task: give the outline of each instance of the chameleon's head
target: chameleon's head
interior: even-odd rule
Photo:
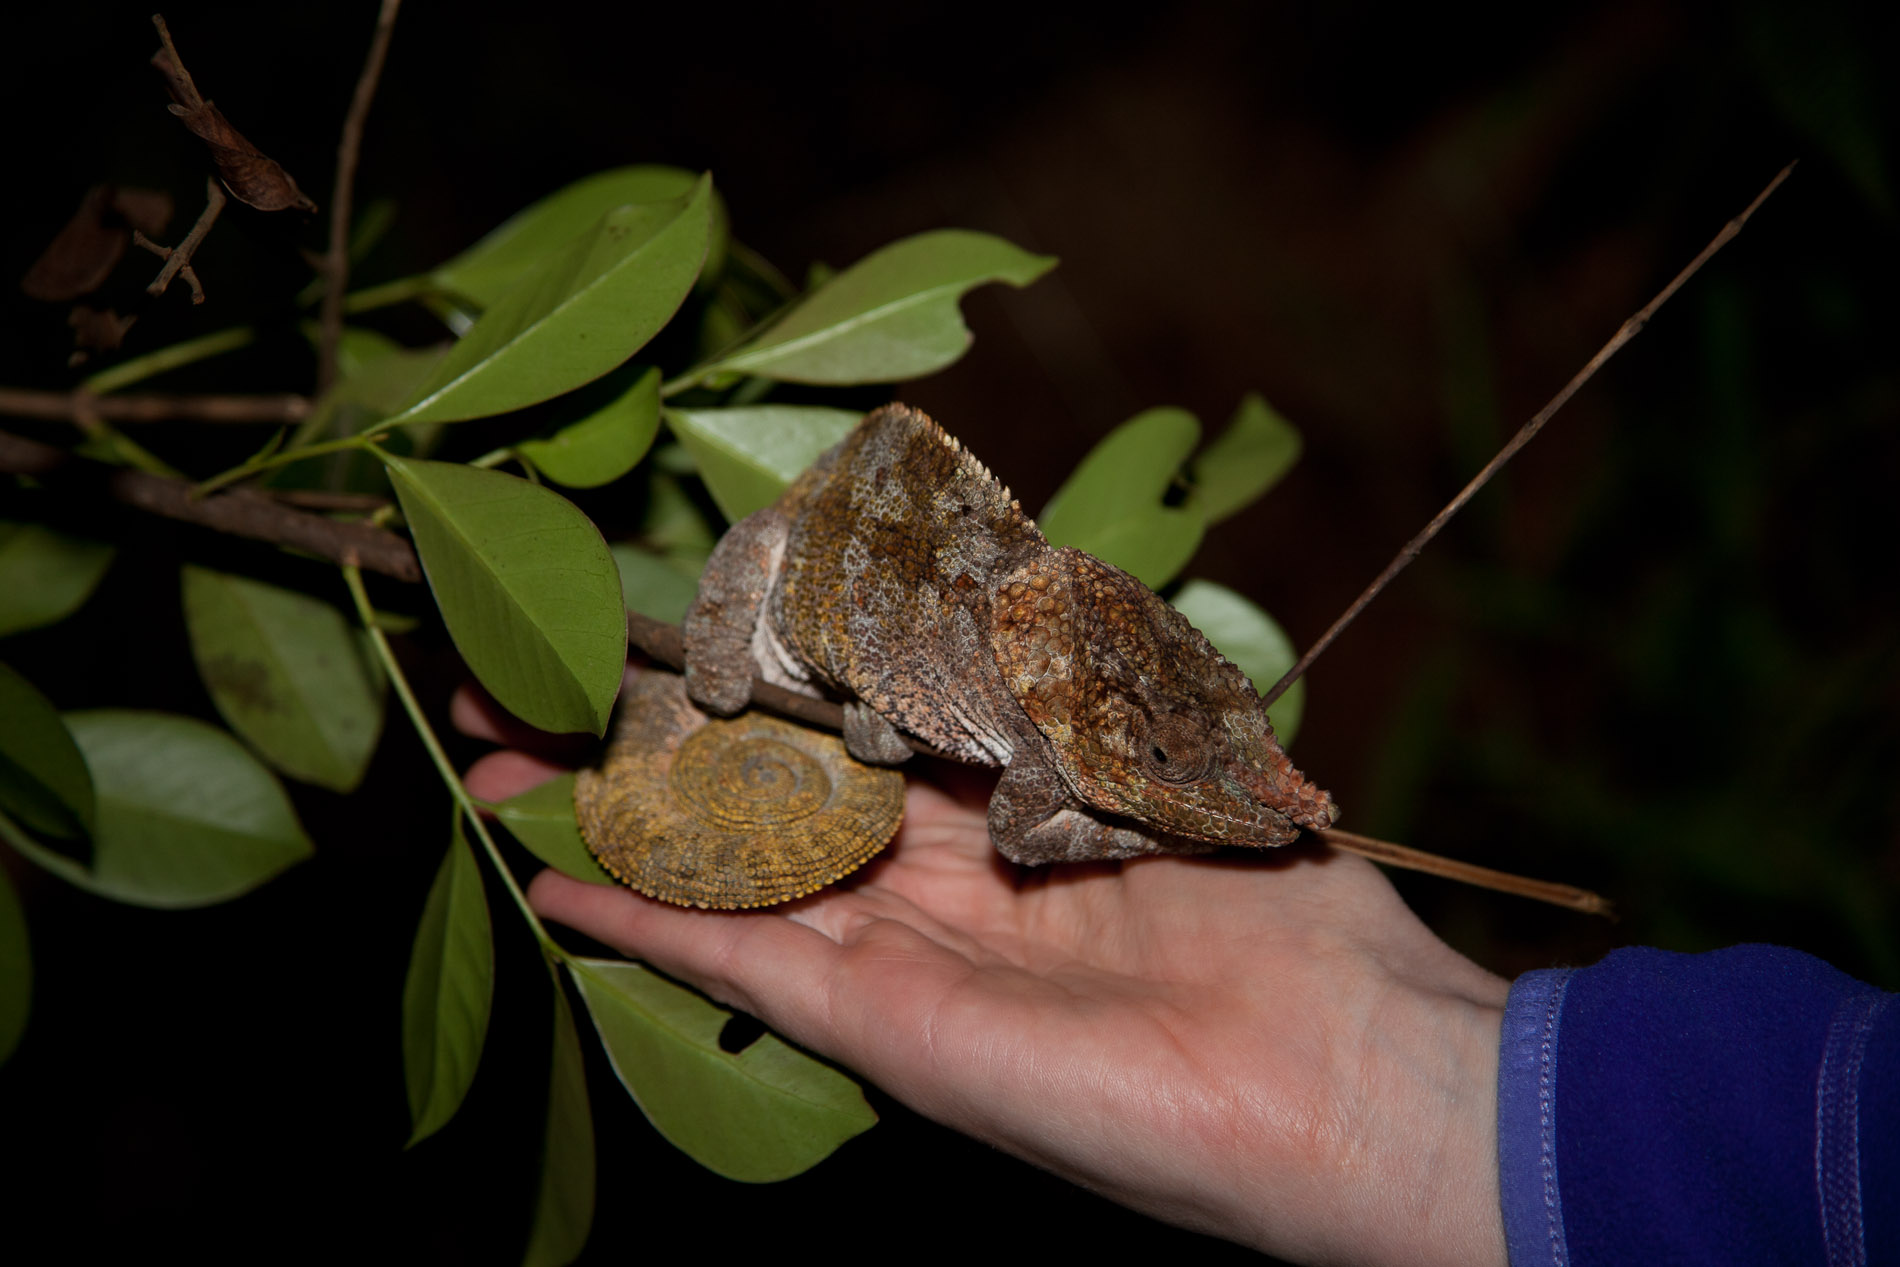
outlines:
[[[1263,846],[1287,844],[1303,829],[1328,828],[1338,813],[1329,795],[1304,779],[1277,743],[1259,696],[1248,679],[1179,613],[1130,575],[1078,550],[1066,548],[1043,556],[1005,579],[991,599],[996,658],[1010,689],[1050,745],[1055,762],[1073,791],[1092,808],[1136,820],[1161,832],[1207,842]]]

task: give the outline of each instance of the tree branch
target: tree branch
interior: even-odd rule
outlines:
[[[353,201],[353,187],[365,122],[386,57],[400,0],[382,0],[375,33],[346,116],[339,143],[335,184],[333,188],[329,240],[323,267],[326,287],[320,308],[317,395],[327,391],[335,380],[349,265],[348,243]]]
[[[182,273],[192,291],[192,304],[202,304],[205,298],[202,286],[190,262],[196,250],[200,247],[228,200],[216,177],[207,179],[207,205],[184,239],[176,247],[168,248],[146,237],[142,232],[135,230],[132,237],[136,244],[162,258],[165,262],[156,278],[146,288],[148,294],[155,296],[162,295],[173,280]]]
[[[0,415],[61,420],[88,417],[134,423],[185,420],[219,423],[264,423],[287,425],[302,421],[310,412],[311,401],[298,395],[146,395],[98,396],[81,389],[69,393],[0,387]]]
[[[49,485],[94,493],[140,510],[249,539],[290,547],[342,564],[350,564],[404,581],[419,582],[424,578],[410,543],[390,531],[364,522],[338,520],[290,507],[256,491],[239,489],[196,498],[190,481],[92,462],[55,447],[0,431],[0,473],[29,475]]]

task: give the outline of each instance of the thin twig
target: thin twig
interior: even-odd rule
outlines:
[[[312,406],[308,398],[290,394],[274,395],[130,395],[101,397],[85,391],[59,392],[0,387],[0,415],[53,419],[78,419],[81,415],[121,422],[139,423],[180,420],[220,423],[246,423],[293,424],[307,417]]]
[[[73,486],[154,514],[249,539],[273,543],[410,582],[424,579],[412,545],[398,535],[370,524],[333,519],[290,507],[253,490],[235,490],[197,498],[189,481],[144,471],[116,468],[77,457],[67,451],[0,430],[0,473],[31,475],[43,483],[63,488]]]
[[[349,265],[348,244],[354,181],[365,123],[387,53],[400,0],[383,0],[372,42],[345,119],[339,143],[335,184],[333,188],[329,241],[324,264],[326,287],[320,308],[317,395],[326,392],[335,381]]]
[[[367,514],[382,510],[390,505],[390,498],[376,494],[340,492],[312,489],[286,489],[266,488],[259,491],[283,504],[307,510],[332,511]]]
[[[154,296],[162,295],[178,274],[189,266],[193,255],[200,246],[228,200],[218,180],[214,177],[207,180],[207,205],[187,235],[175,248],[164,248],[139,234],[140,244],[164,256],[165,262],[156,278],[147,287],[147,293]],[[194,272],[189,281],[193,294],[193,304],[202,303],[205,296]]]
[[[1477,887],[1513,894],[1587,913],[1615,919],[1613,905],[1599,894],[1575,886],[1527,878],[1334,828],[1317,833],[1330,846],[1393,867],[1439,876]]]
[[[1727,242],[1734,238],[1757,209],[1792,174],[1794,162],[1782,169],[1739,215],[1729,221],[1706,247],[1639,311],[1623,323],[1616,333],[1570,380],[1426,526],[1410,540],[1350,606],[1262,698],[1269,707],[1289,688],[1354,620],[1381,590],[1403,569],[1464,505],[1492,478],[1607,361],[1642,329],[1658,309]]]

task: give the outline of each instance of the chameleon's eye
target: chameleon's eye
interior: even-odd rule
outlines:
[[[1141,757],[1150,774],[1162,782],[1180,784],[1195,782],[1205,777],[1212,764],[1215,748],[1204,728],[1189,718],[1173,714],[1165,714],[1149,719],[1141,739]]]

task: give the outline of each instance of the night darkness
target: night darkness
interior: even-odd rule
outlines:
[[[1190,570],[1258,600],[1304,645],[1474,469],[1791,158],[1802,166],[1760,214],[1319,664],[1294,756],[1345,808],[1343,827],[1607,893],[1625,914],[1615,925],[1425,878],[1394,877],[1409,902],[1452,945],[1505,975],[1642,943],[1689,951],[1753,940],[1799,946],[1888,989],[1900,988],[1900,523],[1899,102],[1879,54],[1900,47],[1900,19],[1859,6],[1607,4],[1478,9],[1181,5],[1111,22],[1101,6],[850,3],[813,8],[413,5],[401,15],[358,174],[359,204],[391,199],[395,224],[352,279],[366,286],[438,263],[535,198],[593,170],[645,161],[712,170],[740,238],[795,277],[930,227],[982,228],[1063,262],[1032,289],[983,288],[965,303],[976,345],[955,368],[891,393],[942,420],[1034,509],[1106,430],[1149,405],[1187,406],[1212,430],[1257,389],[1304,432],[1302,462],[1264,501],[1213,532]],[[0,1128],[13,1230],[74,1261],[141,1247],[190,1247],[203,1259],[513,1262],[526,1235],[546,1085],[547,980],[519,923],[495,901],[499,981],[487,1055],[462,1116],[409,1154],[400,1047],[402,968],[448,818],[445,798],[398,713],[358,795],[294,790],[318,857],[231,905],[174,914],[109,905],[5,858],[26,899],[37,968],[32,1022],[0,1082]],[[1027,1258],[1242,1253],[1147,1221],[914,1117],[873,1092],[884,1123],[796,1181],[750,1188],[711,1176],[658,1139],[590,1051],[601,1177],[590,1263],[680,1247],[737,1255],[836,1241],[878,1253]],[[148,7],[74,1],[8,15],[15,98],[6,139],[0,275],[17,279],[95,181],[169,189],[181,233],[203,198],[202,151],[164,110]],[[376,6],[178,4],[164,13],[204,93],[326,205],[335,141]],[[80,620],[0,645],[63,708],[150,706],[212,717],[178,624],[177,560],[241,566],[255,548],[144,524]],[[229,213],[197,260],[210,301],[154,303],[127,340],[128,355],[247,319],[268,323],[262,347],[159,382],[167,390],[308,391],[312,367],[284,303],[311,277],[297,250],[322,247],[323,222]],[[0,303],[0,384],[67,387],[65,312],[9,289]],[[443,634],[425,624],[403,654],[438,717],[460,671]],[[236,460],[163,427],[139,436],[194,473]],[[429,338],[426,320],[394,317],[388,334]],[[55,423],[17,429],[68,443]],[[611,524],[611,495],[583,504]]]

